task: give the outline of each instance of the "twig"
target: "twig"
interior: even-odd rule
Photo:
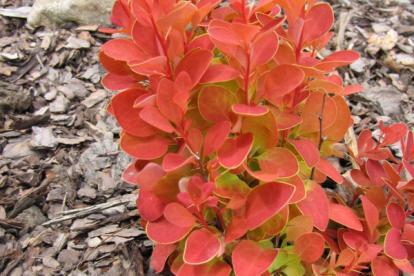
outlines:
[[[323,127],[323,119],[325,104],[325,102],[327,94],[325,93],[324,93],[322,105],[321,115],[318,116],[319,121],[320,125],[319,143],[318,146],[318,152],[320,152],[321,147],[324,140],[322,135]],[[314,180],[313,179],[316,166],[315,168],[315,165],[312,169],[310,177],[310,179]]]
[[[337,51],[341,50],[344,40],[346,28],[348,24],[354,13],[354,9],[346,13],[340,13],[339,22],[339,27],[337,39],[336,51]]]
[[[117,206],[129,203],[132,200],[128,198],[121,199],[93,206],[78,209],[65,211],[58,214],[64,214],[64,216],[55,218],[46,222],[41,225],[45,226],[48,226],[62,222],[68,220],[80,218],[88,215],[100,212],[103,210]]]
[[[134,223],[131,223],[114,232],[107,237],[105,238],[89,252],[82,260],[77,266],[78,269],[88,258],[94,251],[108,239],[112,237],[116,234],[125,229],[135,224],[137,222],[132,222]]]

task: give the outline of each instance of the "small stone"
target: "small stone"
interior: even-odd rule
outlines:
[[[67,111],[69,107],[70,101],[63,96],[64,95],[60,95],[56,97],[56,98],[49,106],[51,112],[56,113],[63,113]]]
[[[390,26],[387,25],[383,23],[373,23],[371,26],[375,33],[384,33],[388,31],[389,29],[390,31]]]
[[[78,35],[77,37],[82,40],[88,41],[91,42],[93,41],[92,35],[91,37],[90,32],[86,31],[81,31]]]
[[[36,154],[35,152],[31,150],[29,141],[25,142],[9,144],[8,144],[4,147],[3,152],[2,154],[3,158],[9,158],[14,159],[28,156]]]
[[[17,267],[13,269],[10,273],[10,274],[7,275],[11,276],[21,276],[23,275],[23,271],[22,267]]]
[[[358,73],[362,73],[365,72],[366,66],[365,59],[363,58],[361,58],[351,64],[350,67],[350,69]]]
[[[85,96],[89,93],[87,89],[84,87],[83,82],[78,79],[75,78],[71,79],[65,87],[70,89],[74,92],[75,96],[81,99],[87,97]]]
[[[126,212],[126,207],[124,205],[120,205],[120,206],[113,207],[102,211],[103,214],[106,215],[112,216],[121,214]]]
[[[66,189],[65,187],[62,187],[58,188],[50,190],[46,199],[47,202],[62,202],[64,199],[66,191]]]
[[[92,238],[87,238],[86,241],[89,247],[93,248],[99,245],[102,241],[99,237],[96,237]]]
[[[75,96],[73,91],[69,88],[64,86],[58,86],[57,89],[58,91],[63,93],[64,95],[65,93],[65,97],[70,100],[74,99]]]
[[[41,176],[42,177],[40,173],[35,173],[34,171],[30,169],[30,170],[21,173],[17,175],[18,180],[22,182],[23,183],[30,185],[32,187],[36,186],[41,180]]]
[[[61,251],[58,257],[58,262],[66,264],[70,264],[74,265],[78,263],[79,259],[81,253],[79,251],[68,249],[66,249]]]
[[[58,140],[57,139],[54,135],[52,130],[47,128],[43,128],[34,126],[32,128],[33,134],[32,141],[31,145],[36,149],[54,149],[56,148],[58,144]]]
[[[74,49],[90,48],[90,46],[91,46],[89,41],[81,39],[72,36],[68,38],[68,42],[65,46],[65,48]]]
[[[50,47],[51,43],[51,36],[45,36],[42,41],[40,48],[45,49],[43,50],[47,50]]]
[[[82,219],[76,219],[72,224],[70,228],[71,231],[78,231],[79,229],[83,229],[85,226],[90,225],[94,223],[94,221],[86,218]]]
[[[100,89],[95,92],[92,93],[88,98],[81,102],[84,105],[88,108],[90,108],[96,104],[104,100],[107,96],[107,92],[104,90]]]
[[[57,90],[55,89],[51,89],[51,91],[47,92],[44,96],[44,97],[47,101],[51,101],[55,99],[57,95]]]
[[[94,189],[88,186],[85,186],[77,191],[77,193],[78,197],[83,198],[81,197],[86,197],[94,199],[97,195],[97,191]]]
[[[39,208],[35,206],[33,206],[25,210],[16,217],[16,219],[17,219],[29,226],[29,229],[32,229],[39,225],[40,225],[47,221],[47,219]]]
[[[47,257],[42,258],[42,262],[45,266],[55,269],[60,266],[60,263],[50,256],[45,256]]]
[[[112,194],[117,186],[117,183],[113,180],[111,176],[105,173],[101,172],[97,172],[97,176],[102,180],[98,183],[98,186],[99,190],[103,192],[105,194]]]
[[[104,254],[113,252],[116,248],[116,245],[114,244],[110,244],[108,245],[100,245],[102,246],[98,247],[98,250],[100,254]]]

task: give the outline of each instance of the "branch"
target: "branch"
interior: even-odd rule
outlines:
[[[318,148],[318,152],[320,152],[321,147],[324,140],[322,135],[323,127],[323,119],[325,104],[325,100],[327,95],[328,94],[324,93],[322,105],[321,115],[318,116],[320,126],[319,141]],[[310,179],[313,180],[315,169],[315,167],[313,167],[311,173]]]

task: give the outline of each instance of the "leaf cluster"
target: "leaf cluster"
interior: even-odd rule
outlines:
[[[123,150],[135,159],[124,172],[123,180],[141,187],[137,204],[147,236],[156,243],[150,264],[160,273],[167,264],[176,276],[353,275],[369,272],[375,275],[398,275],[399,270],[413,272],[410,262],[414,257],[414,225],[406,222],[414,207],[413,181],[407,181],[406,174],[414,178],[414,170],[410,163],[414,156],[413,133],[404,125],[380,126],[381,134],[377,143],[368,129],[358,138],[358,152],[349,151],[358,168],[351,171],[352,185],[326,159],[331,156],[344,157],[335,147],[343,138],[353,121],[344,96],[359,92],[364,88],[358,85],[343,87],[343,80],[335,72],[336,68],[352,63],[360,57],[355,51],[337,51],[322,59],[318,54],[332,36],[333,12],[329,4],[310,0],[262,0],[258,1],[230,0],[228,5],[221,5],[221,0],[116,0],[111,19],[120,29],[100,29],[106,33],[120,33],[101,47],[100,60],[108,72],[102,83],[109,89],[119,91],[108,107],[108,112],[115,117],[122,129],[120,143]],[[321,185],[328,177],[352,191],[352,198],[344,198],[337,194],[326,194]],[[396,160],[388,146],[400,142],[404,156],[402,161]]]

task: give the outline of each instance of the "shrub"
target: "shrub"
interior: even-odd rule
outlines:
[[[403,123],[385,127],[380,124],[381,134],[377,143],[369,130],[363,131],[358,140],[358,152],[349,152],[359,168],[351,170],[354,186],[345,180],[326,158],[330,156],[343,157],[334,145],[341,141],[353,122],[344,96],[359,92],[364,88],[357,85],[343,87],[343,80],[333,71],[338,67],[352,63],[360,57],[355,51],[339,51],[318,59],[318,53],[332,37],[333,12],[329,4],[310,0],[263,0],[250,4],[245,0],[230,0],[228,6],[219,6],[221,1],[213,0],[188,1],[156,0],[117,0],[112,11],[112,21],[120,30],[105,29],[101,31],[123,34],[101,46],[100,61],[109,73],[102,80],[106,88],[120,91],[112,100],[107,111],[115,117],[122,128],[120,144],[123,150],[134,158],[134,162],[124,171],[123,180],[140,186],[137,204],[147,236],[156,243],[150,264],[160,273],[167,262],[172,274],[183,276],[331,275],[398,275],[399,271],[414,272],[410,262],[414,256],[414,224],[406,221],[414,210],[413,181],[407,181],[404,174],[414,177],[414,169],[409,163],[414,157],[413,135]],[[354,195],[350,198],[327,192],[320,186],[328,177],[351,190]],[[404,156],[402,161],[397,160],[387,146],[400,141]]]

